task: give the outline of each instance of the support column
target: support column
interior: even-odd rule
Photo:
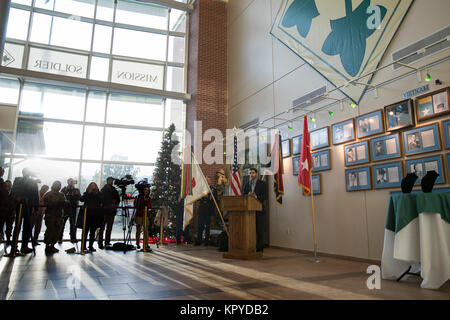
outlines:
[[[0,57],[3,57],[3,53],[5,41],[9,15],[11,3],[11,0],[3,0],[1,1],[0,2]]]
[[[194,10],[190,13],[189,34],[188,83],[187,87],[192,99],[187,103],[186,122],[186,127],[194,139],[194,121],[202,121],[202,129],[203,133],[207,130],[213,128],[220,130],[225,138],[228,119],[227,66],[227,3],[211,0],[196,0]],[[201,167],[205,175],[209,175],[214,179],[216,170],[225,166],[218,164],[207,165],[202,163]],[[202,151],[203,149],[212,142],[203,142]]]

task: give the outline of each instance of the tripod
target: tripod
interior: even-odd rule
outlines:
[[[134,218],[135,212],[133,212],[133,216],[130,219],[128,210],[127,201],[126,203],[127,198],[125,190],[125,186],[121,187],[121,193],[122,191],[121,198],[122,218],[123,236],[124,240],[123,243],[116,243],[115,246],[116,248],[121,247],[123,247],[123,251],[125,255],[126,251],[133,250],[135,249],[133,245],[131,243],[131,233],[133,225],[132,220],[133,222]],[[128,227],[128,231],[127,233],[127,229]]]

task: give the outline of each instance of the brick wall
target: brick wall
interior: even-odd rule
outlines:
[[[186,126],[193,138],[194,132],[194,120],[202,121],[202,132],[210,128],[216,128],[220,130],[224,137],[228,119],[227,98],[227,3],[210,0],[197,0],[194,9],[190,16],[189,30],[188,91],[192,96],[192,100],[187,105]],[[215,171],[224,165],[210,165],[202,164],[201,167],[205,175],[215,176]],[[203,142],[203,150],[211,142]]]

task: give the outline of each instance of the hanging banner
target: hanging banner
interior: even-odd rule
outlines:
[[[359,103],[373,75],[369,75],[356,81],[363,84],[348,84],[351,80],[356,79],[376,69],[408,10],[414,0],[332,0],[283,0],[271,30],[271,34],[292,50],[335,86],[348,85],[339,89],[355,103]]]

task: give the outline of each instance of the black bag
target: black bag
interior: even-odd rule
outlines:
[[[226,232],[227,231],[222,231],[218,237],[218,242],[219,248],[218,250],[222,252],[228,252],[228,236]]]
[[[83,229],[84,210],[84,207],[81,207],[79,211],[76,218],[76,222],[75,224],[77,229]]]

